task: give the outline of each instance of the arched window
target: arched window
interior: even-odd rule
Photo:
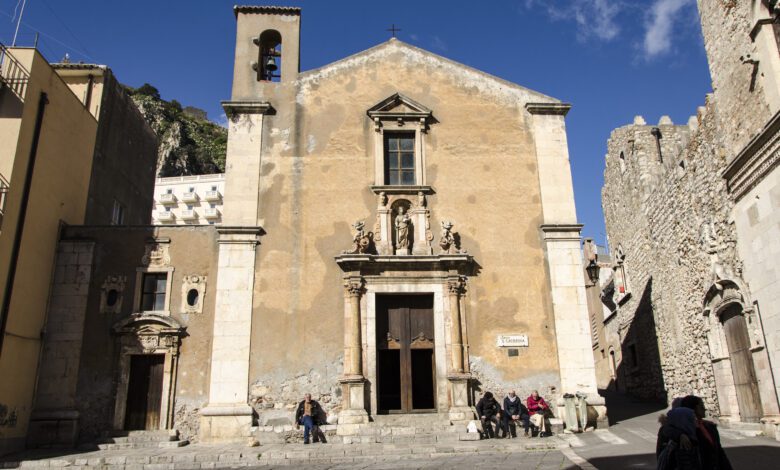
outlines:
[[[621,172],[624,172],[626,168],[625,161],[625,156],[623,151],[621,151],[619,156],[620,168]]]
[[[270,81],[277,82],[281,80],[281,71],[282,37],[277,30],[266,30],[261,34],[257,40],[257,44],[259,47],[259,59],[257,67],[258,81]]]

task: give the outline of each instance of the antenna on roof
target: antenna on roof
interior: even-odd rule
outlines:
[[[26,0],[22,0],[22,3],[21,8],[14,35],[12,43],[12,47],[15,47],[20,26],[24,11],[26,3]]]

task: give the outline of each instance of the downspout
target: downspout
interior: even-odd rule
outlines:
[[[92,99],[93,88],[94,84],[94,75],[90,74],[88,76],[88,80],[85,99],[85,107],[89,112]]]
[[[33,136],[22,189],[19,214],[15,229],[9,265],[8,274],[4,288],[4,296],[2,306],[0,310],[0,356],[2,356],[2,349],[4,341],[12,294],[25,222],[37,153],[44,115],[45,107],[49,102],[45,92],[40,93]]]

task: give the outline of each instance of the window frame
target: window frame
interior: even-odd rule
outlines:
[[[418,171],[416,153],[416,137],[413,131],[396,131],[383,133],[383,173],[384,171],[383,184],[386,186],[414,186],[417,182],[417,175]],[[404,149],[401,143],[400,139],[407,139],[412,141],[411,148]],[[412,154],[411,165],[411,169],[405,164],[404,155]],[[405,182],[403,173],[412,171],[412,176],[411,181]],[[396,164],[391,167],[391,154],[395,154],[396,158]],[[398,144],[395,148],[391,148],[391,141],[395,139]],[[397,174],[397,182],[393,183],[392,178],[393,173]]]
[[[157,266],[149,267],[137,268],[136,281],[134,299],[134,311],[143,314],[154,314],[170,316],[171,289],[172,287],[174,267],[169,266]],[[167,275],[166,280],[164,297],[162,310],[144,310],[143,300],[144,298],[144,283],[145,277],[150,274]]]

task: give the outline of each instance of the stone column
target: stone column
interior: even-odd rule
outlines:
[[[256,249],[263,231],[260,227],[222,227],[217,228],[219,235],[219,253],[214,320],[209,397],[208,405],[201,410],[200,437],[202,441],[242,441],[249,435],[252,422],[252,409],[248,404],[250,345],[252,319]]]
[[[449,296],[449,311],[451,323],[450,327],[451,335],[450,341],[451,359],[450,373],[448,377],[451,390],[449,417],[451,421],[463,421],[472,419],[473,415],[468,403],[468,385],[471,377],[464,367],[464,357],[463,340],[461,324],[461,318],[460,299],[465,290],[465,277],[455,277],[448,280],[447,285]]]
[[[342,391],[343,409],[339,415],[337,431],[339,435],[353,435],[358,433],[361,424],[369,423],[365,405],[365,381],[362,368],[362,348],[360,303],[363,290],[363,280],[359,277],[351,277],[344,282],[345,292],[345,349],[344,374],[340,380]]]

